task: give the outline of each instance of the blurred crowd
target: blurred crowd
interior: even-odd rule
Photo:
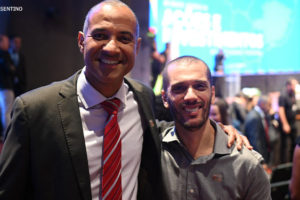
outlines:
[[[241,91],[232,98],[227,98],[217,97],[215,102],[211,107],[210,117],[216,121],[224,124],[233,126],[248,138],[252,146],[264,157],[266,170],[270,174],[273,168],[282,163],[292,162],[293,156],[293,151],[296,144],[296,139],[299,134],[297,131],[296,119],[300,111],[297,105],[296,93],[299,93],[299,83],[295,78],[291,78],[286,81],[285,86],[281,92],[277,94],[262,94],[259,88],[246,88]]]
[[[4,131],[7,127],[10,121],[10,115],[15,97],[18,96],[26,91],[26,81],[25,60],[24,56],[21,52],[22,41],[21,37],[17,36],[13,36],[9,38],[8,36],[4,35],[0,35],[0,104],[1,116],[0,131],[1,129],[0,141],[4,136]]]

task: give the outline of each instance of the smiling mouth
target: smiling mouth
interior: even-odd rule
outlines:
[[[195,105],[183,104],[183,110],[188,113],[193,114],[197,113],[203,106],[203,103],[199,102],[200,103],[193,104]]]
[[[185,111],[190,113],[195,112],[198,110],[198,107],[194,108],[186,108],[184,109]]]
[[[99,59],[100,62],[105,64],[114,65],[121,63],[121,61],[117,60],[113,60],[103,59]]]

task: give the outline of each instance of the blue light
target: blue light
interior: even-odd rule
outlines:
[[[226,57],[225,62],[225,74],[237,73],[246,74],[300,73],[300,41],[299,37],[300,33],[300,6],[298,0],[284,1],[285,0],[272,1],[260,0],[240,1],[218,0],[220,1],[202,0],[150,0],[150,27],[156,29],[156,39],[158,50],[163,51],[166,42],[171,42],[171,55],[173,58],[184,55],[191,55],[199,57],[206,61],[212,70],[214,66],[214,57],[219,48],[223,49]]]

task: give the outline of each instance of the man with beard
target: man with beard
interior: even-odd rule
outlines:
[[[240,151],[234,146],[230,148],[226,148],[227,139],[226,135],[218,124],[208,118],[211,103],[215,101],[215,88],[211,84],[211,74],[206,63],[198,58],[190,56],[184,56],[176,59],[168,63],[163,73],[164,79],[164,85],[162,93],[163,102],[165,107],[170,109],[172,115],[175,122],[175,126],[167,128],[162,134],[162,159],[163,177],[167,184],[168,193],[171,195],[171,199],[271,199],[270,194],[270,186],[268,178],[261,165],[262,159],[260,155],[245,148]]]

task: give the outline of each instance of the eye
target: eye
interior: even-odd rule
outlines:
[[[197,83],[193,85],[193,87],[195,90],[202,91],[206,90],[208,86],[207,85],[206,83]]]
[[[91,37],[95,40],[99,41],[101,40],[105,40],[109,37],[105,34],[103,33],[94,33],[89,37]]]
[[[187,89],[187,86],[183,85],[175,85],[171,87],[171,92],[175,94],[180,94],[184,93]]]
[[[133,41],[133,37],[131,35],[125,34],[118,37],[118,39],[119,41],[125,44],[131,43]]]

